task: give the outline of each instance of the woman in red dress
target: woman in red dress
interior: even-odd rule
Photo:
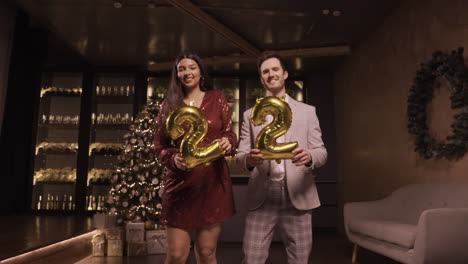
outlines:
[[[154,139],[155,151],[160,162],[166,167],[165,186],[163,197],[162,219],[167,226],[168,246],[165,264],[185,263],[188,257],[190,249],[190,232],[195,230],[195,252],[197,263],[217,263],[216,256],[217,241],[221,230],[221,223],[232,216],[235,212],[230,172],[224,157],[218,158],[208,166],[199,166],[187,171],[185,162],[178,150],[181,139],[172,142],[166,130],[165,122],[170,112],[183,105],[193,105],[200,108],[208,122],[208,130],[206,136],[199,145],[201,147],[210,143],[215,140],[219,140],[222,147],[227,155],[235,155],[236,136],[232,130],[231,111],[225,96],[221,91],[211,90],[205,83],[205,71],[199,57],[194,54],[186,53],[181,55],[176,60],[172,72],[171,82],[165,99],[162,103],[157,120],[156,130]]]

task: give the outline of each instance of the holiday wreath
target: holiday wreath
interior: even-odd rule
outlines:
[[[414,135],[415,141],[415,151],[426,159],[435,158],[457,159],[463,156],[468,148],[468,71],[464,63],[463,52],[463,48],[459,48],[451,53],[446,53],[439,51],[434,52],[431,60],[422,64],[416,75],[413,85],[410,89],[408,98],[407,115],[408,122],[407,126],[410,134]],[[447,137],[445,142],[437,139],[432,136],[428,125],[428,119],[427,106],[434,97],[434,90],[439,87],[439,83],[436,79],[443,76],[448,82],[451,93],[451,108],[457,111],[452,124],[452,134]]]

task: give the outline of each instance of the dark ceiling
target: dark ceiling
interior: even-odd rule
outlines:
[[[151,70],[150,64],[170,62],[183,50],[195,51],[202,57],[249,56],[254,57],[255,51],[249,53],[249,49],[258,51],[267,50],[290,50],[297,52],[297,56],[289,56],[299,71],[305,68],[326,68],[335,66],[340,60],[340,54],[319,53],[314,55],[306,55],[297,50],[326,47],[348,47],[352,54],[352,47],[367,37],[400,2],[395,0],[255,0],[240,0],[236,1],[222,0],[170,0],[155,0],[156,8],[148,8],[148,0],[124,0],[121,8],[114,8],[114,0],[13,0],[17,5],[37,21],[43,27],[51,32],[93,65],[102,66],[135,66]],[[323,14],[324,9],[331,11],[328,15]],[[333,15],[334,11],[342,12],[339,16]],[[297,61],[296,57],[302,57],[303,61]],[[302,69],[298,68],[298,63],[302,65]]]

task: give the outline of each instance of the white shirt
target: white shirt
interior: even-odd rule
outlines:
[[[270,160],[270,178],[275,181],[281,181],[284,179],[285,175],[285,164],[284,160],[280,160],[280,161],[279,165],[276,161],[277,160]],[[277,140],[278,143],[284,143],[285,137],[285,135],[281,135]]]
[[[274,180],[275,181],[280,181],[284,179],[285,175],[285,164],[284,160],[280,160],[280,161],[279,165],[275,160],[266,160],[271,163],[270,164],[270,179]],[[278,143],[284,143],[285,141],[285,135],[283,135],[276,139],[277,144]],[[266,118],[268,123],[271,123],[272,119],[274,118],[270,115],[269,114]]]

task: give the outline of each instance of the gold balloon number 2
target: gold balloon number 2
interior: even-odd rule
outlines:
[[[281,159],[291,159],[294,155],[292,151],[298,147],[298,142],[293,142],[277,143],[276,140],[287,132],[291,125],[292,121],[292,112],[290,107],[284,99],[271,96],[259,98],[253,108],[251,114],[252,123],[257,126],[267,123],[266,116],[268,115],[272,115],[273,119],[271,123],[266,126],[261,130],[256,139],[255,148],[259,149],[261,154],[263,154],[263,159],[270,160],[275,160],[279,163]]]
[[[198,147],[198,144],[202,141],[206,134],[208,129],[208,124],[204,115],[199,108],[192,106],[184,106],[177,109],[169,115],[166,121],[166,128],[170,137],[174,140],[184,136],[180,145],[180,152],[185,160],[187,169],[190,169],[203,164],[207,166],[214,160],[225,153],[219,142],[220,141],[215,141],[203,147]],[[187,132],[183,127],[187,123],[190,127]]]

